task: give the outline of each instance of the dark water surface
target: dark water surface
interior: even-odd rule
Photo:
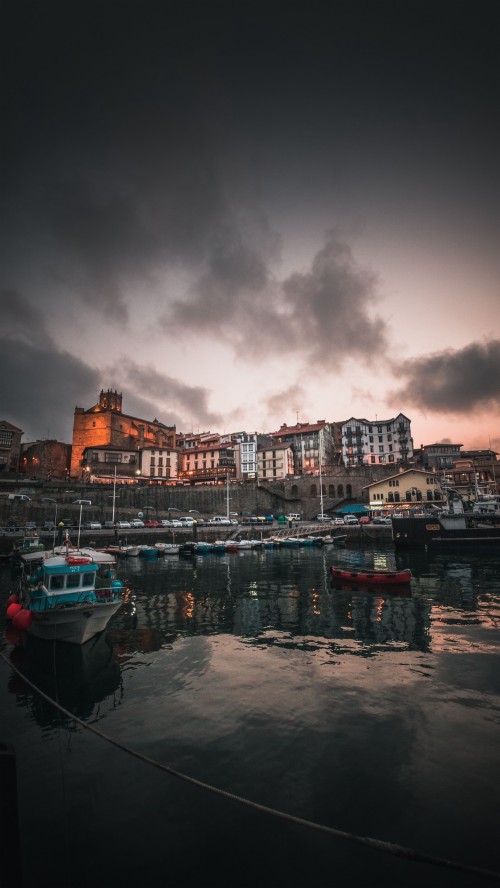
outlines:
[[[48,644],[14,646],[7,633],[2,653],[44,691],[97,730],[149,758],[245,799],[347,832],[394,843],[467,865],[500,871],[500,556],[489,553],[395,553],[391,544],[374,549],[266,550],[200,557],[120,560],[117,573],[127,588],[127,603],[105,632],[82,649]],[[262,813],[168,775],[84,730],[41,698],[0,659],[0,742],[12,744],[16,750],[21,846],[18,886],[147,886],[152,885],[359,886],[469,886],[494,884],[473,874],[402,859]],[[414,577],[410,595],[332,588],[328,568],[333,562],[350,566],[411,567]],[[2,636],[6,599],[15,582],[7,566],[0,571]]]

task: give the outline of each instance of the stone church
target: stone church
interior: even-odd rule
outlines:
[[[122,394],[111,390],[101,390],[98,403],[86,410],[81,407],[75,407],[72,444],[71,477],[80,481],[82,473],[82,459],[85,448],[92,447],[103,447],[118,448],[131,451],[137,451],[148,446],[164,448],[176,448],[176,426],[167,426],[155,419],[151,421],[124,414],[122,408]]]

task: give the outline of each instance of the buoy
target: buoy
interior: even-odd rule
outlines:
[[[10,604],[7,608],[6,613],[7,619],[13,620],[13,618],[22,608],[22,604],[14,602]]]
[[[32,620],[32,614],[30,610],[24,608],[15,614],[12,620],[13,625],[16,629],[21,630],[28,630],[31,624]]]
[[[19,595],[16,593],[12,593],[7,600],[7,606],[8,606],[13,603],[19,603]]]

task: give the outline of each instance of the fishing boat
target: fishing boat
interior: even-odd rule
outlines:
[[[493,512],[479,511],[479,506],[475,509],[466,509],[462,498],[453,491],[447,491],[447,507],[441,511],[422,513],[418,515],[410,512],[400,517],[392,516],[392,539],[396,548],[424,547],[437,547],[446,548],[481,545],[500,550],[500,517]]]
[[[21,540],[17,541],[14,545],[11,555],[13,561],[19,563],[23,555],[27,555],[29,554],[39,558],[40,557],[39,553],[45,551],[45,546],[40,541],[39,535],[35,532],[31,532],[23,536]]]
[[[79,553],[57,554],[45,558],[41,563],[25,567],[19,585],[19,591],[8,599],[7,617],[16,629],[28,632],[36,637],[47,640],[59,640],[76,644],[83,644],[105,629],[111,617],[121,608],[123,601],[121,593],[122,585],[119,580],[112,580],[109,587],[96,587],[97,577],[100,566],[88,556]]]
[[[335,566],[330,566],[330,572],[333,578],[343,583],[358,583],[370,586],[379,584],[386,585],[397,584],[395,585],[408,584],[411,582],[412,576],[410,569],[392,571],[363,569],[356,571]]]

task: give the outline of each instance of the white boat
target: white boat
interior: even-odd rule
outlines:
[[[128,545],[122,547],[124,554],[128,557],[137,557],[140,555],[140,551],[142,547],[139,545]]]
[[[77,644],[83,644],[106,628],[110,619],[123,605],[121,581],[113,580],[108,587],[97,588],[95,583],[100,566],[89,557],[79,553],[50,555],[37,565],[25,566],[17,595],[11,596],[7,609],[7,617],[16,629],[46,640],[57,640]]]
[[[179,548],[180,548],[179,544],[167,543],[159,542],[155,544],[155,546],[160,554],[167,555],[177,555],[179,552]]]

